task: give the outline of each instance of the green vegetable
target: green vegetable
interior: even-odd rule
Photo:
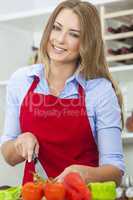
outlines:
[[[8,189],[6,189],[0,190],[0,200],[19,200],[20,198],[21,190],[21,186],[16,186],[18,187],[12,187]]]
[[[100,182],[93,183],[89,183],[88,186],[91,190],[92,194],[92,199],[95,200],[115,200],[116,198],[116,186],[115,182],[111,181],[107,181],[109,182],[104,182],[100,183]]]

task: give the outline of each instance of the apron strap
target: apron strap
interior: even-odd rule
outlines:
[[[81,105],[84,106],[85,106],[85,94],[84,90],[80,84],[78,86],[78,90],[79,98],[81,98]]]
[[[28,91],[28,93],[33,92],[40,80],[38,76],[34,76],[34,79]]]

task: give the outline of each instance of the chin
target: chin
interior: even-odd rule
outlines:
[[[66,62],[66,59],[62,58],[59,56],[50,56],[50,59],[56,62]]]

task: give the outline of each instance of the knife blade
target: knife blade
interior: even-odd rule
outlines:
[[[38,175],[44,179],[48,179],[48,176],[41,163],[38,158],[35,154],[34,152],[32,158],[32,159],[35,165],[35,171]]]

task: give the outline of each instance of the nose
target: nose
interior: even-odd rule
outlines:
[[[60,33],[57,38],[58,43],[59,43],[63,44],[65,41],[66,37],[66,33],[64,32],[60,32]]]

